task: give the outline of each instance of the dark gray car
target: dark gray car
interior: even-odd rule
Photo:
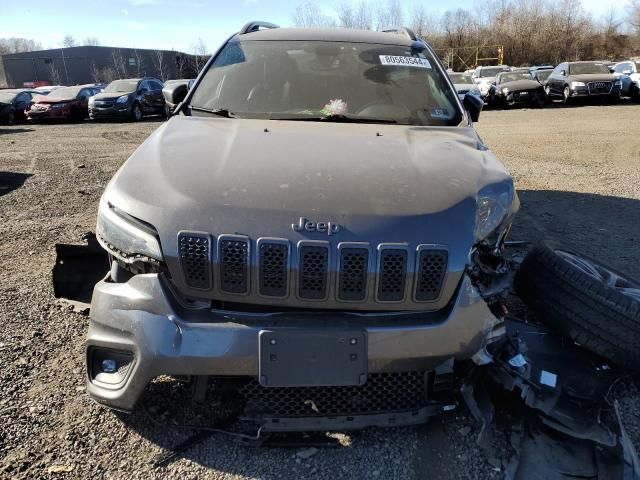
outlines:
[[[505,334],[502,321],[480,293],[469,272],[477,266],[482,253],[500,249],[519,204],[511,176],[480,140],[471,123],[480,114],[481,100],[469,94],[462,102],[432,48],[410,32],[389,33],[340,29],[260,29],[264,24],[249,24],[225,43],[206,66],[185,98],[169,98],[179,110],[144,142],[111,180],[100,201],[96,236],[111,258],[111,274],[94,289],[86,353],[88,393],[97,401],[117,409],[132,410],[149,382],[158,375],[190,375],[203,396],[208,383],[234,391],[245,418],[252,418],[267,430],[309,430],[420,423],[452,406],[438,397],[433,386],[450,381],[455,361],[486,362],[486,346]]]
[[[503,72],[497,75],[495,84],[491,86],[490,95],[492,105],[505,107],[520,106],[531,106],[542,107],[546,102],[546,96],[543,85],[537,80],[533,78],[529,70],[516,70],[509,72]]]
[[[604,98],[612,102],[618,101],[620,97],[621,81],[612,74],[607,66],[603,62],[585,61],[581,62],[565,62],[558,65],[547,79],[546,93],[551,98],[561,98],[565,104],[580,98]]]
[[[162,93],[163,85],[160,80],[153,78],[139,78],[134,79],[127,79],[115,80],[108,85],[99,93],[90,98],[88,108],[90,118],[94,120],[105,119],[114,119],[138,121],[144,116],[151,115],[165,114],[165,101]]]

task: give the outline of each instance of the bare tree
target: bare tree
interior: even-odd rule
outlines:
[[[196,74],[197,75],[206,62],[209,56],[208,49],[202,38],[198,38],[198,41],[194,44],[191,45],[191,50],[193,55],[190,58],[191,62],[191,66]]]
[[[402,6],[399,0],[387,0],[387,4],[379,8],[377,14],[377,30],[381,30],[387,27],[398,27],[404,25],[404,18]]]
[[[299,5],[292,14],[292,21],[295,26],[308,28],[319,27],[331,27],[336,26],[335,20],[329,16],[323,13],[321,9],[312,1],[307,1]]]
[[[52,59],[48,66],[49,79],[52,85],[58,85],[62,84],[62,77],[60,72],[56,66],[55,67],[55,63]]]
[[[145,68],[144,55],[141,55],[139,51],[136,49],[134,49],[133,54],[133,58],[135,59],[137,74],[138,77],[143,77],[146,73]]]
[[[118,78],[126,78],[128,75],[128,70],[127,65],[123,57],[121,50],[117,49],[112,51],[111,54],[113,63],[113,67],[115,74]]]
[[[74,37],[72,35],[68,34],[66,34],[62,42],[62,45],[65,47],[74,47],[76,46],[76,42]]]
[[[155,50],[152,57],[155,68],[158,73],[159,78],[164,82],[167,78],[167,66],[165,61],[164,52],[161,50]]]
[[[101,44],[100,43],[97,37],[88,37],[81,43],[85,46],[98,46]]]
[[[7,54],[27,52],[42,49],[42,45],[36,42],[32,39],[17,37],[11,37],[7,38],[0,38],[0,54]]]
[[[371,29],[373,21],[372,6],[365,0],[360,0],[359,2],[355,3],[348,0],[344,0],[337,6],[338,20],[338,25],[343,28],[366,29]]]

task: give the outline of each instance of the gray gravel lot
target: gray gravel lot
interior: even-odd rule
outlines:
[[[83,345],[88,319],[54,299],[50,275],[55,259],[55,243],[80,243],[83,232],[94,230],[98,199],[108,180],[127,157],[160,123],[154,120],[136,123],[0,126],[0,478],[210,478],[214,479],[347,478],[411,479],[416,478],[502,478],[504,472],[489,463],[473,443],[477,427],[463,410],[419,428],[371,430],[338,436],[342,447],[319,451],[306,458],[303,449],[259,449],[241,446],[225,438],[215,436],[195,446],[166,467],[154,468],[152,463],[161,453],[189,436],[190,432],[152,423],[143,412],[128,417],[115,414],[90,402],[84,392]],[[640,138],[637,127],[640,105],[625,105],[484,112],[477,128],[486,142],[509,167],[520,191],[522,207],[512,238],[519,239],[552,237],[640,278]],[[636,444],[640,445],[640,388],[630,379],[619,389],[625,421]],[[497,437],[504,440],[509,434],[497,428]]]

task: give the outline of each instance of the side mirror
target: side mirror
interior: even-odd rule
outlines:
[[[482,110],[484,103],[479,97],[470,93],[466,93],[464,97],[463,102],[464,107],[468,111],[472,121],[477,123],[479,120],[480,113]]]
[[[170,85],[163,88],[162,92],[166,102],[171,104],[176,105],[183,101],[186,96],[188,92],[188,85],[185,83],[175,83]]]
[[[560,70],[560,75],[562,76],[566,76],[566,72],[567,71],[563,70],[561,72]]]

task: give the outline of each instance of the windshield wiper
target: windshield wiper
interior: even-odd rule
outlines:
[[[201,107],[194,106],[190,106],[191,111],[192,110],[209,113],[227,118],[237,118],[237,116],[232,112],[225,108],[213,109],[209,109]]]
[[[368,123],[391,124],[397,124],[397,120],[372,118],[366,117],[355,117],[343,115],[317,116],[313,116],[301,114],[300,116],[270,116],[269,120],[298,121],[316,121],[325,122],[348,123]]]

